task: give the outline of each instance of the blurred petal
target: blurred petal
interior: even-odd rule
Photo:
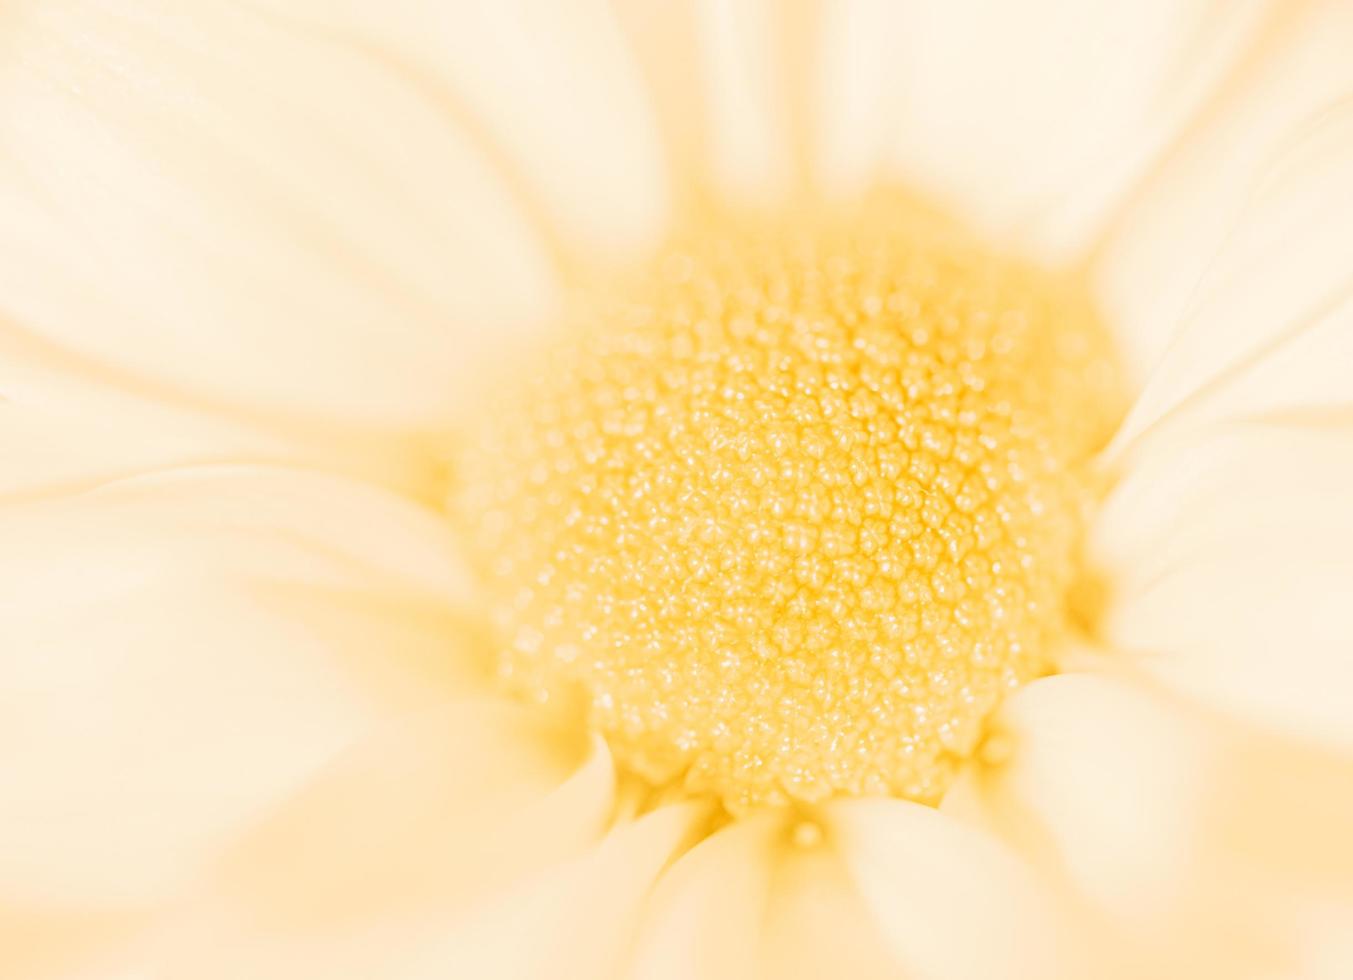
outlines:
[[[854,881],[827,827],[822,841],[805,845],[788,844],[782,851],[771,881],[762,929],[762,976],[782,980],[819,980],[824,977],[848,977],[852,980],[903,980],[911,975],[895,958],[867,902]]]
[[[0,736],[0,901],[143,903],[173,890],[242,823],[293,787],[349,740],[382,716],[436,703],[479,676],[463,620],[468,586],[440,520],[391,494],[307,472],[243,468],[165,474],[119,483],[77,496],[8,506],[0,511],[0,650],[0,696],[5,701]]]
[[[787,192],[793,176],[788,94],[782,84],[784,66],[776,60],[784,53],[779,46],[785,5],[766,0],[698,0],[696,8],[705,99],[708,109],[711,168],[717,185],[734,200],[772,201]]]
[[[1178,443],[1169,450],[1147,454],[1109,497],[1097,523],[1092,552],[1110,580],[1112,601],[1103,626],[1105,638],[1155,677],[1206,702],[1296,734],[1353,748],[1353,610],[1348,601],[1353,585],[1353,429],[1254,424]]]
[[[606,0],[579,0],[563,5],[547,0],[466,0],[450,4],[433,0],[404,0],[378,5],[359,0],[257,0],[279,16],[403,62],[408,73],[431,83],[462,123],[491,140],[502,166],[570,248],[612,254],[647,244],[662,231],[670,201],[655,117],[645,100],[640,74]]]
[[[554,288],[544,254],[497,177],[431,94],[373,55],[242,5],[205,0],[189,8],[166,0],[139,0],[134,4],[65,0],[10,5],[4,15],[0,198],[7,219],[0,233],[0,330],[23,332],[130,374],[222,405],[373,425],[437,425],[463,398],[486,358],[525,340],[553,308]]]
[[[1263,29],[1269,5],[1258,1],[1217,5],[1209,0],[1155,0],[1127,4],[1104,0],[1045,0],[1017,5],[990,0],[959,0],[945,3],[909,2],[893,35],[892,57],[900,68],[895,166],[899,175],[956,208],[989,231],[1018,238],[1024,245],[1056,258],[1074,255],[1098,233],[1106,216],[1219,87]]]
[[[449,938],[440,938],[405,976],[412,980],[437,980],[450,976],[471,976],[481,980],[528,980],[547,976],[561,980],[590,980],[616,976],[631,946],[644,903],[662,869],[697,824],[704,811],[693,803],[665,807],[608,833],[598,845],[580,857],[531,878],[521,886],[478,908],[467,921],[457,923]]]
[[[1123,976],[1197,974],[1237,977],[1277,977],[1305,942],[1282,912],[1292,902],[1316,894],[1353,896],[1353,857],[1345,843],[1347,821],[1353,816],[1351,764],[1214,720],[1124,675],[1063,675],[1034,682],[1007,702],[994,726],[1000,750],[973,766],[944,803],[946,811],[984,826],[1065,878],[1122,932]]]
[[[902,64],[897,52],[903,41],[905,6],[892,0],[833,0],[822,5],[821,44],[817,85],[815,161],[820,182],[830,194],[845,196],[862,193],[883,176],[900,109]]]
[[[1171,922],[1197,841],[1202,775],[1210,761],[1201,721],[1114,678],[1089,674],[1067,674],[1036,681],[1015,695],[1004,707],[995,726],[1001,760],[982,787],[1001,825],[1028,851],[1067,874],[1084,894],[1119,919],[1140,926],[1142,918]]]
[[[1125,214],[1096,265],[1099,292],[1120,333],[1120,342],[1133,373],[1152,382],[1125,435],[1134,435],[1210,380],[1307,321],[1331,315],[1321,305],[1342,277],[1347,287],[1348,233],[1353,196],[1347,107],[1333,108],[1353,95],[1353,63],[1346,55],[1353,43],[1353,8],[1341,0],[1291,4],[1289,22],[1273,36],[1262,56],[1205,122],[1170,156]]]
[[[624,980],[737,980],[757,976],[758,951],[762,918],[782,823],[778,818],[767,816],[739,821],[700,842],[663,875],[649,903],[635,947],[634,960]]]
[[[912,975],[943,980],[1074,977],[1086,976],[1078,922],[1064,915],[1058,901],[1013,854],[1006,852],[995,840],[928,807],[895,800],[855,800],[832,806],[829,820],[842,857],[898,962]]]
[[[614,775],[605,745],[536,707],[495,700],[457,702],[422,715],[408,717],[360,742],[226,854],[194,916],[177,933],[170,958],[183,967],[175,976],[217,976],[360,977],[397,975],[398,969],[414,970],[419,957],[447,954],[451,924],[487,914],[489,897],[587,851],[602,835],[613,801]],[[627,857],[640,861],[642,850],[630,850]]]
[[[829,834],[824,838],[815,824],[813,840],[795,841],[795,820],[778,814],[743,819],[705,839],[664,874],[645,911],[644,922],[626,980],[737,980],[748,977],[773,977],[779,980],[815,980],[828,975],[861,980],[885,980],[903,977]]]

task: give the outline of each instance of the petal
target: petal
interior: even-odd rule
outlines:
[[[1125,975],[1258,976],[1257,965],[1288,961],[1303,941],[1283,912],[1292,902],[1315,893],[1353,896],[1353,854],[1348,854],[1345,829],[1353,811],[1349,764],[1209,718],[1125,675],[1061,675],[1034,682],[1007,702],[994,725],[1000,750],[973,767],[944,804],[947,812],[979,823],[1064,876],[1076,891],[1112,920],[1122,939]]]
[[[985,0],[908,4],[894,37],[893,56],[902,71],[895,162],[899,176],[939,196],[991,232],[1015,237],[1031,248],[1056,257],[1075,255],[1099,230],[1108,212],[1179,133],[1230,72],[1264,26],[1267,5],[1259,1],[1219,5],[1202,0],[1123,3],[1051,0],[1013,5]]]
[[[489,139],[501,167],[571,249],[613,256],[648,243],[662,230],[671,201],[655,119],[644,97],[640,74],[607,0],[578,0],[565,6],[540,0],[476,0],[453,4],[416,0],[377,5],[358,0],[262,0],[280,19],[354,42],[403,64],[407,73],[431,83],[458,120]]]
[[[1246,74],[1227,90],[1225,99],[1161,166],[1132,203],[1097,261],[1096,278],[1102,301],[1118,327],[1123,352],[1137,377],[1150,378],[1152,387],[1127,428],[1134,435],[1208,381],[1318,312],[1323,292],[1338,282],[1337,260],[1348,258],[1347,229],[1353,198],[1349,181],[1348,108],[1332,109],[1353,94],[1353,68],[1346,54],[1353,41],[1353,10],[1339,0],[1289,5],[1287,22],[1272,34]]]
[[[681,858],[661,879],[649,903],[635,947],[634,960],[624,980],[732,980],[756,976],[762,911],[765,905],[781,822],[773,816],[744,819],[710,836]]]
[[[439,424],[502,345],[525,342],[553,307],[554,285],[544,254],[496,175],[433,97],[379,57],[249,7],[210,1],[188,7],[162,0],[123,4],[67,0],[6,9],[1,132],[0,202],[8,218],[0,234],[0,285],[6,331],[20,331],[143,380],[223,405],[299,417],[386,426]]]
[[[827,827],[822,842],[792,843],[783,848],[771,879],[762,928],[761,947],[762,976],[779,980],[816,980],[837,975],[855,980],[902,980],[910,975],[896,959],[863,895],[854,881]]]
[[[1005,851],[995,840],[927,807],[895,800],[856,800],[833,805],[828,820],[842,857],[898,962],[913,975],[935,978],[1041,978],[1085,976],[1078,924],[1061,910],[1057,900],[1014,855]]]
[[[994,726],[1000,762],[983,775],[980,789],[999,826],[1025,850],[1067,874],[1081,892],[1123,922],[1151,917],[1170,922],[1198,843],[1202,777],[1213,760],[1202,721],[1115,678],[1091,674],[1066,674],[1034,682],[1007,702]]]
[[[488,916],[489,898],[588,852],[603,833],[613,802],[614,775],[605,745],[536,707],[495,700],[459,703],[398,721],[354,746],[225,855],[186,922],[176,924],[167,956],[187,976],[202,976],[209,957],[218,977],[255,976],[358,977],[416,974],[420,959],[454,953],[452,925]],[[627,852],[637,862],[642,848]]]
[[[170,893],[244,822],[312,772],[350,739],[383,716],[441,701],[479,676],[462,618],[467,586],[440,521],[393,495],[306,472],[243,468],[168,474],[115,484],[79,496],[9,506],[0,511],[0,594],[0,687],[5,719],[0,735],[0,893],[6,901],[141,903]]]
[[[1109,580],[1111,600],[1103,626],[1106,639],[1154,677],[1206,703],[1300,736],[1353,748],[1353,683],[1348,595],[1353,586],[1353,432],[1344,427],[1253,425],[1177,443],[1169,452],[1152,453],[1128,474],[1104,505],[1093,542],[1093,553]]]
[[[643,904],[662,869],[705,814],[703,806],[680,804],[663,808],[608,833],[603,841],[584,855],[541,873],[481,908],[418,957],[415,968],[399,975],[414,980],[432,980],[449,976],[471,976],[485,980],[530,980],[547,976],[567,980],[587,980],[615,976],[630,948]]]
[[[780,815],[769,814],[742,820],[715,833],[679,859],[663,877],[649,902],[626,980],[712,980],[757,977],[811,980],[825,976],[846,976],[860,980],[881,980],[902,976],[829,835],[824,837],[819,825]],[[811,832],[807,839],[795,830]]]
[[[770,203],[787,192],[793,176],[788,94],[782,84],[785,66],[777,59],[784,53],[777,43],[784,9],[769,0],[738,0],[732,3],[715,0],[698,0],[696,21],[705,100],[707,104],[711,169],[717,185],[734,200]]]
[[[862,193],[883,176],[900,111],[902,63],[897,54],[905,24],[905,6],[892,0],[836,0],[821,4],[820,55],[816,80],[815,131],[815,162],[819,181],[830,194],[847,197]]]

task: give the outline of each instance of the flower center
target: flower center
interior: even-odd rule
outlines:
[[[856,210],[761,219],[716,218],[677,238],[647,270],[588,305],[566,349],[550,351],[543,370],[505,394],[462,459],[451,505],[491,594],[501,677],[519,695],[540,700],[578,695],[620,764],[650,780],[718,796],[731,811],[840,795],[887,794],[934,803],[980,736],[983,721],[1012,688],[1050,670],[1050,652],[1069,629],[1065,596],[1077,573],[1078,541],[1091,494],[1081,465],[1105,435],[1118,409],[1116,363],[1105,333],[1076,283],[993,253],[954,224],[906,200],[880,198]]]

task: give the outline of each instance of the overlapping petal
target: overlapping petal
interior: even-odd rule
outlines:
[[[467,583],[441,522],[395,495],[319,474],[259,466],[169,472],[122,481],[80,494],[9,505],[1,513],[0,687],[4,700],[0,880],[4,902],[138,906],[174,893],[220,844],[379,718],[433,704],[476,680],[479,669],[466,625]]]
[[[1150,381],[1126,433],[1136,435],[1211,378],[1235,370],[1237,363],[1283,338],[1286,347],[1299,340],[1293,331],[1321,331],[1337,289],[1348,287],[1347,243],[1351,202],[1349,100],[1353,93],[1353,68],[1346,55],[1353,42],[1353,11],[1340,0],[1316,0],[1285,7],[1286,17],[1251,56],[1246,70],[1218,104],[1165,159],[1123,216],[1097,263],[1096,276],[1105,307],[1118,329],[1122,349],[1136,378]],[[1319,356],[1303,360],[1307,370],[1320,370]]]
[[[936,197],[990,231],[1056,258],[1072,258],[1097,235],[1107,216],[1216,92],[1264,29],[1272,6],[1258,1],[1225,5],[1167,0],[1131,4],[1053,0],[1016,4],[977,0],[891,4],[857,1],[828,4],[826,39],[843,50],[827,53],[827,112],[840,117],[823,119],[825,172],[846,186],[881,169]],[[892,121],[892,137],[882,160],[877,142],[850,130],[849,120]]]
[[[246,4],[72,1],[10,4],[3,15],[4,62],[0,72],[0,198],[6,218],[0,232],[0,326],[215,405],[373,427],[444,425],[487,359],[531,335],[552,309],[556,289],[547,257],[506,187],[434,94],[374,54]]]

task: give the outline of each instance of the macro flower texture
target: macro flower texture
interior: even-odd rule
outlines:
[[[0,969],[5,980],[1335,980],[1353,976],[1353,2],[1342,0],[14,0],[0,7]]]

